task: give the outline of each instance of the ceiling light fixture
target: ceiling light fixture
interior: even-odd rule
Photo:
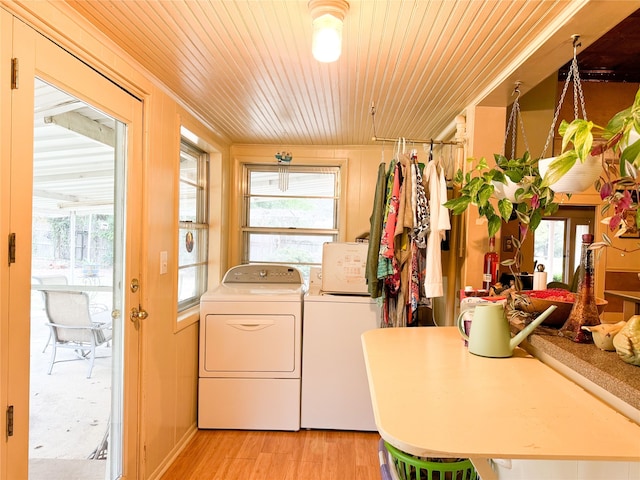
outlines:
[[[349,8],[349,3],[345,0],[310,0],[308,6],[313,22],[312,51],[314,58],[319,61],[327,63],[336,61],[340,57],[342,48],[342,34],[343,20]]]

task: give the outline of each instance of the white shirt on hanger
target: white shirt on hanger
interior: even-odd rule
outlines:
[[[427,237],[425,280],[425,297],[430,298],[443,296],[443,281],[441,257],[441,241],[446,238],[446,231],[451,229],[448,209],[442,205],[447,201],[446,182],[443,170],[438,168],[436,162],[430,161],[425,168],[425,185],[428,189],[430,210],[430,221],[431,229]]]

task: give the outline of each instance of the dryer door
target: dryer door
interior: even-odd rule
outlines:
[[[204,350],[203,365],[205,372],[218,375],[226,372],[240,375],[244,372],[248,374],[259,372],[293,372],[295,368],[295,332],[295,315],[286,315],[208,314],[205,318],[203,346]]]

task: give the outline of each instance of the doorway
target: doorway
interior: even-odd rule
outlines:
[[[58,424],[51,430],[76,430],[80,411],[71,400],[83,403],[100,440],[85,439],[89,454],[103,459],[100,471],[95,478],[82,473],[76,478],[93,479],[137,478],[140,448],[137,439],[139,392],[139,325],[120,313],[139,306],[143,282],[139,282],[141,267],[140,249],[142,146],[142,102],[16,18],[0,8],[2,51],[17,61],[2,63],[2,76],[12,77],[4,65],[19,65],[19,86],[2,82],[3,115],[1,171],[3,203],[0,215],[3,236],[16,239],[0,269],[2,286],[0,299],[2,351],[0,367],[0,395],[7,410],[6,434],[0,448],[0,479],[74,478],[49,466],[44,477],[31,476],[28,459],[46,447],[35,427],[72,412],[78,416],[66,428]],[[62,358],[67,354],[86,356],[88,351],[80,349],[57,353],[55,358],[68,361],[54,363],[51,375],[39,368],[39,378],[30,367],[37,368],[36,356],[44,351],[50,359],[54,339],[43,332],[36,345],[31,345],[32,333],[49,329],[42,301],[43,274],[61,273],[59,283],[46,288],[82,293],[110,321],[109,342],[99,346],[91,373],[85,359]],[[80,371],[68,386],[59,388],[66,396],[54,402],[44,399],[41,409],[29,393],[38,393],[44,379],[57,382],[81,365]],[[60,136],[71,135],[87,143],[83,148],[69,149],[69,139],[57,143],[56,138],[39,139],[36,132],[45,113],[50,126],[55,125]],[[98,408],[80,387],[81,383],[94,381],[104,375],[100,396],[105,408]],[[68,241],[47,264],[40,249],[53,248],[55,230]],[[86,145],[109,150],[110,166],[88,154]],[[84,191],[74,191],[73,180],[86,187]],[[140,288],[129,288],[135,278]],[[93,129],[82,130],[78,125],[98,127]],[[31,312],[41,315],[39,319],[30,319]],[[106,149],[104,135],[112,139]],[[33,424],[31,414],[40,415]],[[98,196],[107,191],[108,199]]]
[[[538,265],[543,265],[546,272],[548,282],[561,282],[570,286],[573,282],[575,273],[580,264],[581,246],[581,235],[588,233],[594,233],[595,207],[589,206],[561,206],[557,212],[551,217],[545,217],[535,231],[534,246],[534,262]]]

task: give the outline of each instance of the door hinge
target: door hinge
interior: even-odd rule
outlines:
[[[11,61],[11,89],[18,89],[19,87],[19,62],[17,58],[12,58]]]
[[[13,436],[14,428],[14,407],[15,406],[11,405],[7,407],[6,416],[6,425],[7,423],[6,432],[6,436],[9,437]]]
[[[11,233],[9,234],[8,243],[8,264],[10,265],[13,263],[15,263],[16,239],[15,233]]]

